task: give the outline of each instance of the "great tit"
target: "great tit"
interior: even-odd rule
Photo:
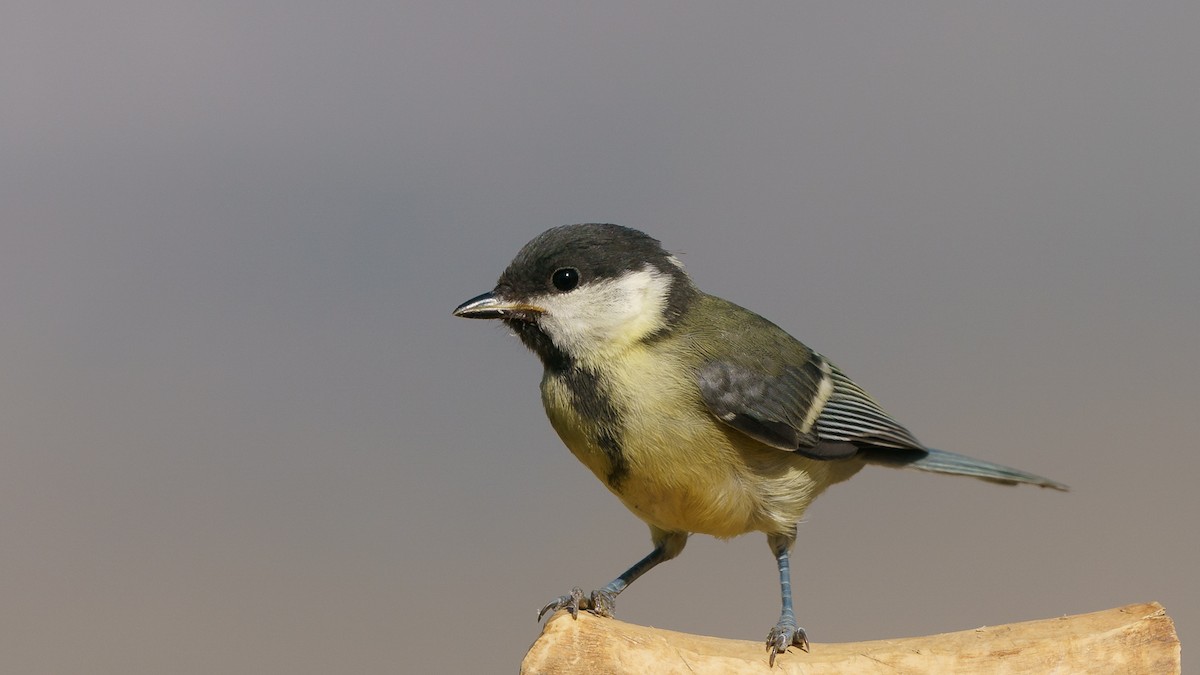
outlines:
[[[547,416],[563,443],[628,509],[649,525],[654,550],[607,585],[585,596],[579,588],[546,604],[537,615],[565,608],[575,617],[580,608],[611,617],[617,595],[651,568],[680,554],[692,532],[727,538],[753,531],[764,532],[779,567],[782,611],[766,639],[770,664],[791,645],[808,650],[807,634],[796,622],[790,587],[789,553],[796,536],[796,525],[810,503],[830,485],[849,479],[868,463],[973,477],[1003,484],[1025,483],[1066,491],[1065,485],[1027,472],[924,446],[829,360],[754,312],[698,290],[678,259],[644,232],[613,224],[578,224],[551,228],[524,245],[491,291],[468,300],[453,311],[459,317],[502,320],[542,362],[541,396]]]

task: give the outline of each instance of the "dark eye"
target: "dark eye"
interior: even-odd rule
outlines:
[[[551,279],[552,283],[557,290],[565,292],[574,289],[578,284],[580,279],[580,275],[578,270],[574,268],[560,268],[553,273]]]

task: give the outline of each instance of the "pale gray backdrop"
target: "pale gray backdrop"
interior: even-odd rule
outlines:
[[[518,247],[547,226],[604,220],[644,228],[680,254],[701,287],[758,310],[838,362],[927,443],[1043,473],[1073,486],[1069,495],[872,468],[819,500],[800,529],[794,574],[799,615],[815,643],[925,634],[1162,600],[1186,643],[1200,630],[1197,539],[1200,393],[1200,3],[1156,3],[835,3],[133,2],[8,3],[0,17],[0,671],[16,673],[271,673],[512,672],[538,632],[534,610],[571,586],[598,587],[648,550],[647,532],[557,441],[540,411],[537,361],[499,327],[450,317],[456,303],[489,288]],[[673,629],[759,641],[778,613],[775,567],[761,535],[723,542],[697,536],[681,558],[650,574],[619,599],[620,618]]]

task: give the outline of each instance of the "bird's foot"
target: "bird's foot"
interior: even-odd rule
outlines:
[[[576,587],[567,595],[560,596],[546,605],[538,612],[537,618],[539,622],[545,614],[565,608],[573,618],[577,618],[578,611],[581,609],[590,611],[594,614],[605,617],[612,617],[615,606],[615,593],[603,589],[594,591],[586,597],[581,589]]]
[[[805,651],[809,651],[809,643],[804,629],[797,626],[793,620],[781,619],[777,625],[771,629],[766,640],[766,648],[770,653],[769,664],[772,668],[777,654],[786,652],[787,648],[794,645]]]

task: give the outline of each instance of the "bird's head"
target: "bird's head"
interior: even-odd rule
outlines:
[[[688,306],[697,291],[679,261],[663,249],[659,241],[639,231],[613,224],[581,224],[556,227],[544,232],[524,246],[501,276],[495,288],[460,305],[453,311],[457,317],[501,319],[552,369],[572,364],[599,365],[635,343],[669,330]]]

